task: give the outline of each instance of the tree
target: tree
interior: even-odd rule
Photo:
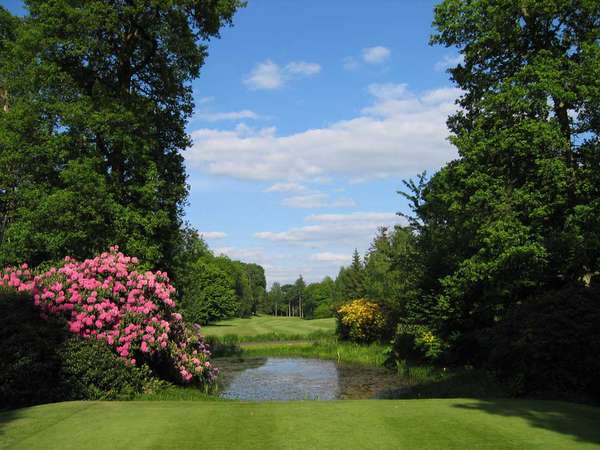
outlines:
[[[0,203],[3,211],[0,226],[0,264],[26,260],[34,264],[68,255],[87,257],[116,243],[127,252],[138,255],[155,267],[170,268],[173,261],[187,188],[181,152],[191,144],[184,127],[193,110],[191,81],[198,76],[207,53],[206,41],[219,35],[219,28],[229,23],[241,2],[236,0],[150,2],[139,0],[124,2],[113,0],[66,1],[26,0],[28,15],[22,20],[10,19],[4,9],[0,12],[0,39],[1,45],[0,85],[4,110],[0,114]],[[18,25],[13,33],[7,23]]]
[[[330,277],[325,277],[321,282],[308,284],[304,292],[305,292],[303,304],[303,317],[309,319],[331,317],[333,316],[333,307],[335,300],[335,281]]]
[[[420,280],[421,297],[410,305],[410,313],[414,319],[430,326],[445,339],[456,340],[459,336],[490,325],[501,319],[510,306],[536,293],[574,282],[600,269],[600,143],[597,136],[600,123],[600,29],[600,6],[597,1],[582,1],[444,0],[435,10],[433,43],[457,47],[465,61],[448,71],[462,93],[458,101],[460,109],[448,119],[452,143],[457,147],[460,157],[446,166],[425,183],[412,184],[413,217],[423,274]]]
[[[279,312],[285,301],[283,292],[280,283],[274,282],[268,294],[268,312],[272,312],[276,316],[280,315]]]
[[[195,275],[187,287],[186,294],[181,305],[184,317],[190,323],[206,324],[234,317],[238,310],[239,304],[236,297],[231,275],[218,268],[210,260],[200,259],[193,264]]]
[[[301,274],[294,284],[294,298],[293,300],[295,305],[296,311],[295,315],[301,318],[305,317],[304,316],[303,311],[303,302],[305,297],[305,293],[306,285]]]
[[[364,286],[366,298],[379,304],[383,309],[390,332],[399,319],[405,315],[405,307],[407,303],[416,297],[417,293],[415,289],[416,280],[419,270],[416,263],[418,259],[415,254],[415,238],[410,229],[397,226],[391,232],[386,227],[381,228],[372,243],[365,259],[364,276]]]
[[[343,274],[342,287],[342,293],[345,301],[364,297],[365,292],[364,285],[364,265],[358,252],[355,248],[353,255],[352,263],[345,271]]]

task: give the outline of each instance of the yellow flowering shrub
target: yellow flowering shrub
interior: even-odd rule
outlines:
[[[380,337],[384,329],[385,323],[385,319],[379,305],[364,299],[357,299],[343,305],[337,310],[338,332],[342,338],[352,340],[358,342],[368,342],[373,341]]]

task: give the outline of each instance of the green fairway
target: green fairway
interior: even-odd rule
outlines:
[[[38,406],[0,414],[0,448],[27,449],[134,449],[141,448],[164,449],[208,448],[231,449],[299,449],[318,448],[371,449],[375,448],[400,449],[565,449],[600,448],[600,408],[557,402],[511,400],[485,401],[454,399],[438,400],[355,401],[258,403],[195,401],[164,402],[160,401],[136,402],[71,402]]]
[[[333,333],[335,329],[335,318],[304,320],[297,317],[277,317],[264,315],[245,319],[238,318],[216,323],[216,324],[203,327],[202,331],[204,335],[221,337],[227,335],[236,335],[242,338],[247,337],[270,335],[277,335],[282,338],[286,336],[307,336],[313,333]]]

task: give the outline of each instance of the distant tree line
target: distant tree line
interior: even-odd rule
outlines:
[[[351,264],[346,267],[341,267],[335,279],[326,276],[322,281],[306,284],[301,276],[292,284],[273,283],[268,293],[263,310],[266,313],[279,316],[294,316],[307,319],[333,317],[340,306],[352,299],[367,298],[379,302],[384,308],[391,327],[401,313],[399,306],[404,303],[401,299],[410,294],[412,288],[411,281],[412,272],[408,268],[413,247],[413,237],[410,230],[402,227],[388,228],[382,226],[363,258],[355,248]]]

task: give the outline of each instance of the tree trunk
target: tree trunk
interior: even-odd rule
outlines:
[[[2,110],[5,112],[9,112],[8,96],[8,92],[4,89],[0,87],[0,103],[2,106]]]

